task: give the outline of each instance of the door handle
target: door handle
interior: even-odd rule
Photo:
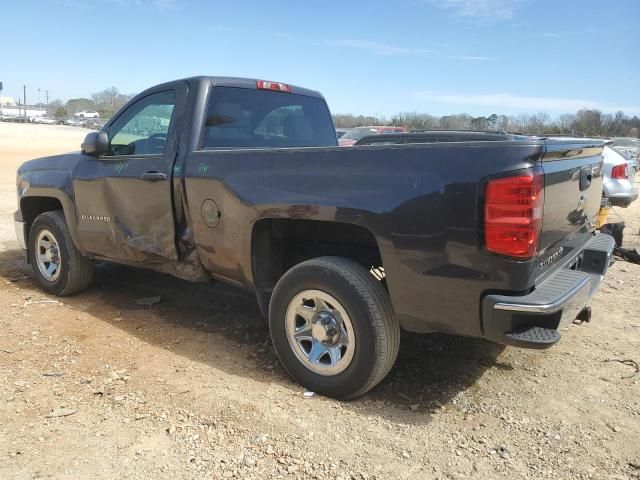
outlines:
[[[153,181],[166,180],[167,177],[165,173],[154,171],[148,171],[148,172],[141,173],[140,178],[146,181]]]

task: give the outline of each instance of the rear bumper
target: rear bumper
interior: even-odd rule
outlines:
[[[626,192],[611,194],[606,197],[610,202],[611,206],[627,207],[638,198],[638,188],[634,188]]]
[[[608,268],[615,243],[613,237],[599,233],[590,239],[582,250],[565,261],[559,269],[535,287],[531,293],[523,296],[489,295],[482,300],[482,319],[484,334],[487,339],[503,344],[531,348],[548,348],[559,340],[560,336],[557,331],[563,324],[573,321],[576,317],[587,305],[597,290]],[[544,333],[543,338],[539,338],[540,331]],[[536,333],[531,336],[527,332]]]

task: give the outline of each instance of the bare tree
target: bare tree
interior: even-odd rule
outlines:
[[[527,114],[521,114],[515,117],[510,117],[510,126],[509,130],[523,133],[527,133],[529,129],[530,120],[530,116]]]
[[[57,99],[50,101],[48,104],[47,115],[50,116],[55,116],[55,112],[60,108],[63,106],[62,101],[58,99]]]
[[[539,112],[534,114],[529,117],[529,127],[527,133],[531,133],[536,135],[540,135],[544,134],[548,126],[550,117],[549,115],[543,112]]]
[[[406,128],[410,130],[417,129],[433,129],[438,127],[438,119],[432,115],[426,114],[421,114],[413,112],[407,113],[400,113],[391,118],[392,125],[404,126]]]
[[[509,129],[509,118],[505,115],[499,115],[497,119],[496,125],[496,129],[502,131],[508,131]]]
[[[602,113],[598,110],[594,110],[582,109],[576,115],[575,128],[577,134],[584,136],[596,136],[602,133]]]
[[[467,130],[471,128],[471,123],[472,117],[467,114],[461,114],[455,115],[444,116],[439,119],[439,126],[441,129],[452,130]]]
[[[334,114],[333,117],[334,123],[337,128],[353,128],[363,126],[382,125],[387,124],[385,120],[370,116],[355,116],[351,114]]]
[[[562,114],[557,118],[556,124],[558,129],[558,133],[562,133],[573,134],[574,130],[575,120],[575,115],[571,114]]]

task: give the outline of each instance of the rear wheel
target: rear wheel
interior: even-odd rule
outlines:
[[[32,267],[38,283],[46,292],[62,296],[76,293],[86,288],[91,281],[93,273],[93,263],[87,258],[82,256],[73,243],[68,230],[63,213],[59,211],[51,211],[39,215],[34,221],[29,232],[29,255]]]
[[[392,309],[387,291],[365,268],[351,260],[338,257],[321,257],[297,265],[284,274],[274,290],[270,305],[269,325],[274,346],[283,365],[292,378],[310,390],[328,396],[341,399],[350,399],[362,395],[379,383],[387,374],[393,365],[397,356],[400,336],[399,325]]]

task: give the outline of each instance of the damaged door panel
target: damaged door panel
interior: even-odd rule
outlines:
[[[177,121],[185,105],[186,84],[178,83],[169,88],[151,92],[124,110],[106,126],[109,142],[108,153],[97,157],[83,155],[78,165],[74,181],[74,188],[78,207],[77,226],[82,249],[96,256],[132,263],[173,260],[177,259],[172,201],[172,170],[177,150]]]

